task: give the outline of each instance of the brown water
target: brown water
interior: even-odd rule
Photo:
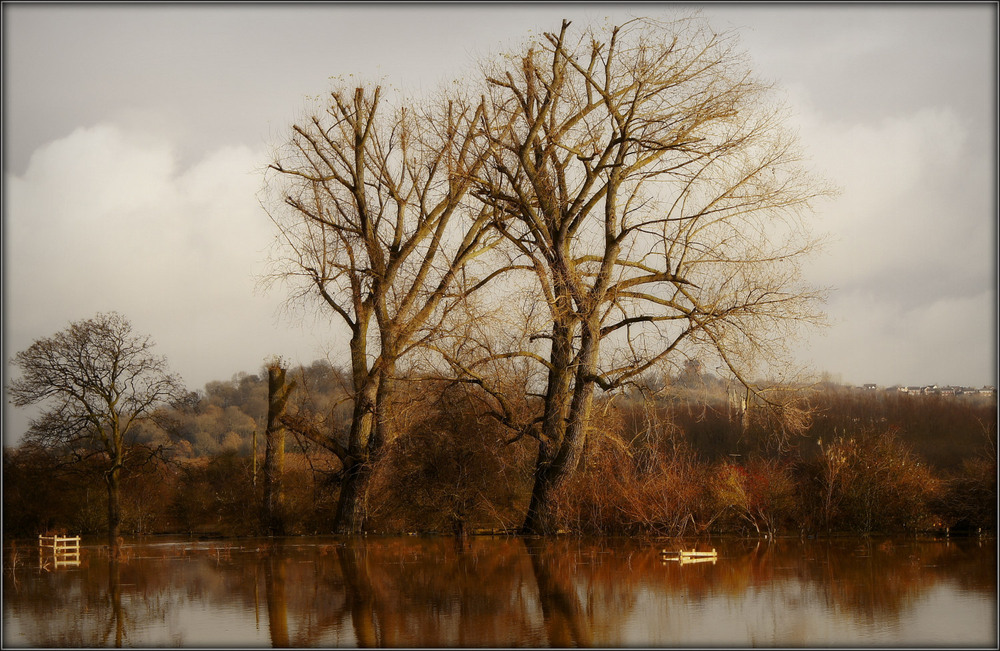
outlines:
[[[678,549],[678,544],[615,540],[470,538],[463,545],[453,538],[345,538],[196,542],[173,540],[126,544],[126,558],[113,570],[99,546],[85,547],[80,567],[57,568],[25,549],[13,568],[10,548],[5,549],[3,581],[3,642],[5,647],[191,646],[195,647],[340,646],[531,647],[558,646],[997,646],[996,545],[993,540],[859,540],[696,543],[698,548],[717,548],[718,559],[692,563],[661,560],[661,548]]]

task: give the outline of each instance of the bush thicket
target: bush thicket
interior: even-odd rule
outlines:
[[[849,532],[994,531],[996,526],[996,401],[992,396],[918,397],[831,387],[810,397],[814,416],[808,428],[776,445],[766,420],[744,419],[718,382],[702,381],[695,391],[666,383],[656,395],[620,395],[596,405],[579,474],[559,492],[556,506],[561,530],[593,534],[653,534],[674,536],[724,532],[748,535]],[[395,426],[397,435],[376,463],[366,503],[369,531],[434,531],[448,533],[516,530],[527,507],[537,440],[508,431],[484,409],[473,385],[427,380],[407,383]],[[263,425],[266,409],[266,377],[240,373],[229,382],[214,382],[172,414],[167,429],[142,433],[150,450],[162,444],[165,451],[123,474],[122,531],[124,535],[167,533],[232,536],[261,534]],[[46,531],[100,532],[105,523],[107,504],[99,478],[35,445],[3,450],[3,525],[8,536],[33,536]],[[289,437],[280,513],[289,534],[329,533],[341,480],[337,458],[307,440]],[[350,409],[337,369],[323,362],[297,371],[310,400],[330,410],[329,427],[340,427]],[[529,398],[519,408],[533,409]],[[258,434],[256,465],[253,439]]]

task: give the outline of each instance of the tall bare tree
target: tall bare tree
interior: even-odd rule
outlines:
[[[291,140],[270,167],[271,195],[276,201],[269,212],[280,233],[276,277],[291,284],[292,298],[314,301],[349,329],[353,415],[349,432],[318,432],[305,418],[289,419],[290,426],[335,453],[343,464],[343,480],[334,528],[340,532],[358,532],[363,526],[363,495],[372,467],[391,434],[391,404],[399,360],[422,336],[422,329],[440,309],[461,266],[483,251],[490,215],[488,207],[468,201],[468,190],[486,155],[475,137],[481,106],[455,98],[426,106],[389,106],[380,87],[332,90],[326,110],[294,126]]]
[[[149,337],[136,334],[127,318],[117,313],[103,313],[89,319],[71,323],[67,329],[36,341],[27,349],[16,354],[12,361],[22,374],[7,385],[14,405],[20,407],[41,403],[47,407],[32,421],[26,439],[63,452],[80,462],[92,462],[101,469],[108,494],[108,540],[112,558],[118,558],[121,515],[120,478],[124,467],[144,456],[135,439],[138,424],[154,418],[161,406],[183,397],[184,391],[180,378],[169,372],[165,358],[152,354],[153,343]]]
[[[800,263],[814,245],[802,225],[803,214],[826,189],[803,169],[792,136],[783,129],[782,110],[768,86],[756,80],[731,36],[717,34],[698,19],[668,22],[639,19],[605,30],[591,28],[572,38],[569,23],[510,56],[498,59],[486,73],[490,90],[479,122],[490,141],[491,158],[477,177],[476,196],[499,215],[496,226],[531,268],[549,313],[549,328],[532,338],[549,340],[542,411],[532,431],[539,443],[533,494],[524,529],[540,533],[554,529],[553,496],[580,464],[595,385],[610,392],[656,365],[697,349],[708,350],[734,378],[764,397],[752,380],[762,361],[773,362],[785,336],[803,322],[817,322],[816,302],[822,296],[800,282]],[[540,352],[525,350],[522,354],[536,359]]]

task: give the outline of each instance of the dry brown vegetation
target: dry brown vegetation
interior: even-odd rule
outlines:
[[[708,390],[715,380],[705,375],[696,403],[681,375],[662,381],[657,395],[624,397],[598,404],[589,428],[602,434],[589,437],[583,469],[555,496],[557,529],[576,533],[684,535],[730,532],[749,536],[808,533],[992,530],[996,529],[996,429],[984,425],[997,409],[993,398],[923,400],[832,387],[811,396],[818,413],[810,428],[779,452],[743,425],[743,418]],[[370,532],[433,531],[450,534],[517,530],[528,505],[535,452],[533,439],[514,440],[498,420],[485,412],[473,385],[426,379],[406,383],[396,436],[376,464],[364,504]],[[147,446],[181,436],[168,459],[125,470],[122,477],[122,533],[129,535],[169,532],[231,536],[265,533],[262,441],[258,442],[256,477],[250,423],[262,428],[266,419],[267,369],[256,375],[241,373],[228,382],[211,382],[191,405],[170,415],[175,432],[146,431]],[[4,451],[4,530],[12,536],[61,529],[95,534],[106,526],[106,492],[94,487],[93,474],[78,465],[66,465],[54,452],[29,444]],[[342,479],[340,460],[316,444],[290,437],[283,475],[283,520],[288,534],[330,533]],[[312,400],[338,411],[338,371],[326,363],[317,363],[290,373],[310,387]]]

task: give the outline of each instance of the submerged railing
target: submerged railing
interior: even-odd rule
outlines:
[[[708,562],[715,564],[718,557],[717,551],[714,548],[710,551],[699,551],[693,550],[687,551],[683,550],[675,551],[661,550],[661,562],[674,561],[678,562],[682,565],[691,563]]]
[[[80,565],[80,536],[39,535],[39,561],[40,567],[47,567],[50,563],[54,568],[67,567],[76,567]]]

